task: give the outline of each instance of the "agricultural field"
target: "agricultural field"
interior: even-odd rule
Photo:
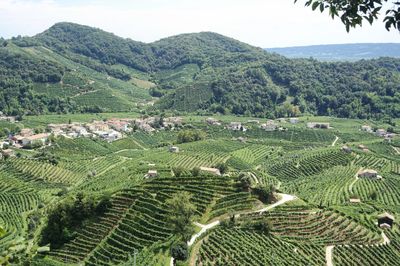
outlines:
[[[187,256],[176,265],[396,265],[400,258],[400,155],[397,151],[400,143],[397,136],[389,142],[371,133],[359,131],[365,122],[375,126],[388,127],[381,123],[323,117],[304,117],[296,124],[277,122],[283,130],[265,131],[245,117],[216,117],[223,125],[208,125],[203,116],[184,116],[181,128],[159,130],[149,133],[138,130],[128,133],[121,139],[110,143],[94,138],[70,138],[56,137],[51,145],[31,150],[14,150],[15,156],[5,157],[0,161],[0,265],[133,265],[133,260],[139,265],[170,265],[172,254],[171,247],[183,241],[171,217],[173,210],[170,202],[178,195],[188,195],[193,212],[188,224],[191,229],[187,242]],[[18,127],[45,127],[46,123],[66,123],[70,120],[82,122],[113,117],[124,117],[123,113],[106,113],[102,114],[51,115],[40,117],[27,117],[19,123],[0,123],[11,131]],[[43,241],[46,229],[56,216],[71,212],[75,216],[84,216],[82,222],[60,231],[65,240],[61,243]],[[378,216],[386,212],[396,219],[389,230],[378,227]],[[198,140],[180,142],[178,136],[182,132],[200,132],[204,133]],[[307,129],[307,121],[331,122],[333,129]],[[247,127],[247,131],[234,131],[227,128],[231,121],[240,121]],[[191,78],[192,65],[181,68],[182,82]],[[380,178],[359,176],[366,169],[376,170]],[[96,209],[89,214],[73,211],[83,206]],[[166,72],[158,78],[167,80],[171,74]],[[139,117],[137,113],[126,113],[125,117]],[[352,150],[346,152],[341,148],[345,145]],[[361,144],[367,147],[368,151],[359,148]],[[178,147],[176,151],[170,151],[171,146]],[[52,90],[49,86],[41,90]]]

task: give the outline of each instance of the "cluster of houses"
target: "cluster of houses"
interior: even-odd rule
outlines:
[[[93,121],[89,123],[79,123],[75,122],[63,124],[49,124],[47,127],[46,133],[35,134],[34,130],[29,128],[25,128],[20,131],[19,134],[9,136],[8,139],[1,142],[0,148],[12,146],[18,148],[28,147],[31,145],[43,145],[47,143],[50,136],[62,136],[67,138],[90,137],[97,137],[106,141],[111,142],[122,138],[124,134],[132,131],[135,126],[140,130],[148,132],[155,131],[155,128],[172,128],[182,125],[182,118],[178,117],[169,117],[161,119],[161,124],[160,122],[160,118],[150,117],[148,118],[131,119],[125,118],[114,118],[103,121]],[[154,125],[158,122],[158,126]]]
[[[281,118],[277,119],[276,121],[272,120],[268,120],[266,123],[262,123],[258,120],[247,120],[247,124],[261,124],[258,127],[266,131],[284,130],[284,128],[279,126],[276,122],[284,123],[297,124],[301,121],[298,118],[294,117],[289,119]],[[245,132],[249,129],[241,122],[231,122],[225,127],[228,129],[234,131],[241,131]],[[312,128],[329,129],[331,128],[330,123],[320,122],[307,122],[307,128]],[[206,123],[209,125],[219,126],[222,125],[221,122],[214,118],[210,117],[206,119]]]
[[[158,128],[163,129],[168,128],[172,130],[181,126],[182,126],[183,121],[181,117],[170,117],[162,118],[152,117],[148,117],[146,118],[141,118],[133,120],[133,124],[139,129],[146,132],[152,132],[156,130]]]
[[[387,132],[387,130],[380,128],[379,128],[374,131],[372,127],[368,125],[365,125],[361,126],[361,131],[363,131],[367,132],[372,133],[379,137],[383,137],[387,142],[391,142],[392,138],[396,135],[393,133]]]
[[[331,128],[330,123],[322,122],[308,122],[307,124],[307,128],[314,129],[314,128],[325,129],[329,129]]]

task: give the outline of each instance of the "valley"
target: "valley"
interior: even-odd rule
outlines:
[[[353,266],[398,265],[400,255],[400,59],[387,57],[349,62],[338,62],[288,58],[210,31],[177,35],[146,43],[120,37],[101,29],[63,21],[33,36],[19,36],[0,40],[0,265],[66,266],[73,265],[135,265],[175,266],[277,265]],[[357,56],[353,47],[349,54]]]
[[[377,259],[367,254],[379,251],[385,261],[397,261],[400,233],[396,220],[399,214],[400,159],[395,149],[400,147],[398,135],[389,134],[380,136],[378,128],[387,129],[390,125],[379,122],[323,117],[302,117],[295,119],[266,120],[247,117],[201,116],[162,117],[144,117],[139,114],[122,114],[79,115],[52,115],[27,118],[24,123],[33,129],[44,128],[52,137],[37,148],[21,148],[10,146],[11,154],[4,156],[0,173],[2,187],[0,219],[3,233],[0,239],[1,263],[41,265],[124,265],[131,263],[135,251],[137,265],[169,265],[171,260],[170,246],[179,239],[169,219],[170,212],[169,201],[179,193],[187,192],[194,207],[193,232],[188,239],[188,256],[186,261],[178,261],[179,265],[287,265],[288,261],[294,265],[351,265],[354,255],[362,265],[375,265]],[[50,244],[43,240],[47,219],[61,205],[81,197],[84,205],[103,201],[107,194],[105,209],[83,219],[81,225],[71,228],[74,232],[60,244]],[[126,121],[127,131],[120,129],[121,138],[111,141],[104,140],[95,133],[90,136],[68,135],[67,131],[56,136],[53,131],[57,124],[81,125],[89,130],[94,126],[119,124],[115,121]],[[385,213],[394,218],[394,223],[388,227],[378,225],[379,216]],[[375,169],[382,178],[361,177],[359,169]],[[148,121],[153,130],[135,126],[141,121]],[[23,126],[18,122],[3,122],[16,126]],[[330,128],[309,128],[328,124]],[[195,140],[196,131],[205,133]],[[104,117],[103,124],[94,121]],[[44,121],[52,121],[51,127]]]

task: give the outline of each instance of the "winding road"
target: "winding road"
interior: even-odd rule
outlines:
[[[261,209],[245,213],[243,214],[250,214],[257,213],[261,214],[287,202],[297,199],[297,197],[295,196],[281,193],[277,193],[277,194],[280,198],[276,203],[272,204]],[[196,241],[202,234],[206,233],[206,231],[220,224],[220,220],[217,220],[213,222],[206,225],[201,224],[196,222],[194,224],[197,226],[201,227],[201,231],[195,234],[191,237],[191,238],[187,243],[189,247],[193,245]],[[170,266],[174,266],[174,260],[171,256],[170,262]]]

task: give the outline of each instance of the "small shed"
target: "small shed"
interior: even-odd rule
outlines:
[[[147,174],[147,177],[156,177],[158,175],[157,170],[149,170]]]
[[[350,200],[350,203],[361,203],[361,200],[358,198],[350,198],[349,202]]]
[[[220,176],[221,174],[219,169],[215,168],[204,167],[200,167],[200,170],[211,174]]]
[[[363,178],[380,179],[382,178],[378,173],[376,170],[370,169],[366,169],[359,171],[358,176],[358,177]]]
[[[341,150],[346,153],[351,153],[352,151],[352,150],[349,146],[345,145],[343,146],[342,146]]]
[[[378,216],[378,226],[381,228],[388,228],[388,229],[392,228],[393,224],[395,220],[394,216],[386,212]]]
[[[179,151],[179,147],[175,146],[171,146],[169,149],[170,152],[174,153],[178,153]]]

